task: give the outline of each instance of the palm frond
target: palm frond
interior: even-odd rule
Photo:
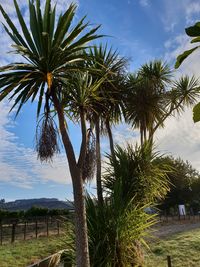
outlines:
[[[54,87],[60,95],[60,84],[64,85],[62,78],[69,73],[68,80],[71,76],[71,73],[80,69],[77,63],[86,60],[86,56],[82,51],[89,47],[88,42],[100,37],[96,32],[100,26],[87,30],[89,24],[84,22],[86,18],[81,19],[78,24],[72,27],[73,18],[74,18],[77,6],[72,3],[67,10],[61,15],[57,23],[55,23],[56,7],[51,5],[51,0],[46,0],[44,11],[42,14],[40,0],[33,1],[29,0],[30,30],[24,20],[22,11],[20,9],[17,0],[14,0],[14,5],[18,21],[20,26],[20,30],[17,29],[8,15],[1,4],[0,10],[7,23],[4,27],[7,33],[11,37],[13,44],[14,52],[26,59],[29,63],[14,63],[0,68],[0,100],[11,94],[10,99],[15,98],[15,102],[14,106],[19,105],[19,110],[30,99],[33,101],[38,94],[39,98],[37,113],[38,117],[44,100],[43,94],[46,94],[47,90],[52,91],[49,87]],[[48,82],[51,75],[51,83]],[[28,84],[30,81],[30,87]]]

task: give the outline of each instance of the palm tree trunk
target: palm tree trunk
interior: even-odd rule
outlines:
[[[144,142],[148,141],[147,140],[146,128],[145,127],[143,133],[144,131]]]
[[[141,125],[140,127],[140,135],[141,147],[143,144],[143,131]]]
[[[113,137],[111,129],[109,120],[107,118],[106,122],[106,126],[109,139],[110,147],[111,154],[113,159],[115,160],[116,159],[115,155],[114,144]]]
[[[153,126],[152,126],[149,131],[148,141],[152,148],[153,144],[154,135],[153,132]]]
[[[68,161],[71,177],[72,178],[74,198],[75,216],[76,251],[76,267],[90,267],[89,256],[88,241],[87,232],[87,228],[86,213],[84,197],[83,182],[81,169],[77,166],[75,155],[72,144],[70,140],[65,126],[65,122],[63,109],[60,104],[56,94],[52,94],[53,102],[58,115],[59,125],[61,135],[66,154]]]
[[[96,169],[97,167],[96,174],[97,192],[98,203],[101,205],[103,205],[103,193],[101,179],[101,158],[100,141],[100,125],[99,116],[98,118],[97,116],[95,125],[96,139]]]
[[[85,206],[84,193],[83,180],[79,172],[78,171],[76,175],[73,179],[73,189],[74,197],[75,217],[75,225],[76,245],[76,266],[79,267],[90,267],[89,256],[88,240],[87,231],[86,209]]]

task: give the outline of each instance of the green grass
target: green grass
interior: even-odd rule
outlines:
[[[145,258],[146,262],[145,267],[166,267],[167,263],[166,259],[167,255],[170,255],[172,259],[172,267],[200,267],[200,229],[197,230],[193,230],[186,232],[173,235],[163,240],[156,242],[150,244],[151,250]],[[43,238],[35,239],[23,242],[16,242],[15,244],[11,244],[0,246],[0,267],[24,267],[48,256],[64,248],[64,246],[59,237],[53,237],[47,238]]]
[[[3,267],[24,267],[48,256],[64,248],[62,243],[59,238],[60,237],[52,237],[48,238],[44,237],[45,238],[34,239],[25,241],[17,242],[13,244],[11,244],[0,246],[0,266]]]
[[[172,267],[200,267],[200,229],[197,230],[193,230],[186,232],[173,235],[165,239],[158,242],[152,243],[150,246],[152,252],[148,252],[148,255],[145,256],[146,263],[145,267],[167,267],[167,255],[170,255],[172,259]]]

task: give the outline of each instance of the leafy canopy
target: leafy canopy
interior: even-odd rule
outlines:
[[[161,202],[161,209],[169,210],[171,208],[176,208],[180,204],[190,204],[190,208],[196,201],[196,205],[198,202],[198,208],[200,208],[199,187],[200,189],[200,175],[198,171],[192,167],[192,166],[188,161],[184,161],[179,158],[176,159],[172,157],[164,157],[156,160],[158,164],[166,164],[170,166],[172,171],[168,173],[168,178],[170,182],[169,187],[170,185],[170,190],[167,194],[166,198]]]

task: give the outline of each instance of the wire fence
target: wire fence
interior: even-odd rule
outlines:
[[[186,215],[158,215],[157,218],[160,223],[172,223],[176,222],[185,223],[187,222],[194,223],[200,222],[200,214],[196,215],[192,215],[188,214]]]
[[[6,244],[9,243],[14,243],[15,241],[22,240],[26,240],[34,238],[37,238],[41,236],[60,235],[64,228],[64,224],[67,220],[67,218],[63,217],[30,217],[32,218],[20,219],[21,220],[17,219],[14,218],[0,221],[0,245]]]

